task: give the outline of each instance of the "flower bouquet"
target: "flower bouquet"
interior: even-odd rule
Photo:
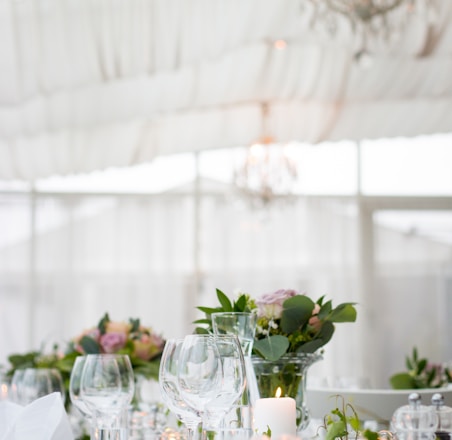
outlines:
[[[127,322],[112,321],[107,312],[101,319],[97,325],[84,331],[69,342],[67,348],[62,352],[56,344],[50,353],[45,353],[41,350],[22,354],[13,354],[8,357],[11,367],[7,373],[11,377],[16,369],[33,368],[57,368],[61,373],[67,389],[71,371],[76,357],[84,354],[116,353],[129,355],[135,375],[139,374],[149,378],[158,379],[158,373],[161,355],[163,351],[165,340],[150,328],[142,326],[139,319],[131,319]]]
[[[262,295],[256,299],[245,293],[239,293],[235,300],[231,300],[221,291],[217,289],[218,307],[197,307],[205,314],[204,318],[196,321],[198,333],[212,332],[211,314],[221,312],[248,312],[257,314],[257,322],[253,348],[252,361],[260,397],[274,397],[280,387],[281,396],[294,398],[297,403],[297,424],[300,431],[309,423],[309,413],[304,400],[307,368],[322,357],[319,349],[330,341],[334,333],[336,323],[355,322],[357,314],[353,303],[343,303],[333,308],[332,301],[326,301],[324,296],[314,301],[306,295],[291,289],[282,289]]]
[[[326,301],[324,296],[314,301],[305,294],[301,294],[293,289],[280,289],[272,293],[264,294],[255,299],[245,293],[239,293],[236,299],[231,301],[223,292],[217,289],[217,297],[220,304],[216,307],[197,307],[206,317],[194,322],[202,325],[195,330],[199,333],[212,332],[211,314],[219,312],[251,312],[257,314],[257,324],[255,338],[253,346],[253,354],[267,360],[276,361],[286,354],[295,353],[313,353],[330,341],[335,331],[335,323],[355,322],[357,314],[353,303],[343,303],[334,308],[331,301]]]

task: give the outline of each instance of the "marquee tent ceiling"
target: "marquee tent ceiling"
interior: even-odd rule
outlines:
[[[309,0],[7,0],[0,2],[0,179],[34,179],[51,175],[79,173],[115,166],[127,166],[151,160],[158,155],[188,151],[246,145],[262,134],[261,102],[270,103],[270,131],[278,141],[296,140],[313,143],[332,140],[409,136],[452,131],[452,2],[448,0],[431,0],[436,7],[434,15],[419,9],[400,36],[388,46],[378,41],[370,41],[371,65],[367,67],[353,59],[359,44],[345,21],[340,19],[334,39],[319,24],[311,28],[313,11]],[[287,41],[286,49],[279,49],[273,44],[278,38]]]

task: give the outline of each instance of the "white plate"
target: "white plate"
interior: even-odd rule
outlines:
[[[408,404],[408,398],[409,394],[416,392],[421,395],[421,401],[423,405],[430,405],[433,393],[441,393],[444,397],[445,405],[452,407],[452,389],[448,388],[409,390],[369,389],[358,389],[354,390],[337,388],[338,389],[326,388],[308,388],[306,392],[306,404],[310,411],[311,418],[316,419],[321,419],[332,410],[336,407],[336,395],[343,396],[346,403],[350,403],[354,408],[362,420],[374,420],[380,423],[387,424],[390,420],[394,412],[400,407]]]

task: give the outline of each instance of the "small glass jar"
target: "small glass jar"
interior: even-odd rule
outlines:
[[[438,416],[435,410],[432,406],[426,406],[421,404],[421,396],[417,393],[411,393],[408,398],[408,404],[399,408],[394,412],[391,423],[392,431],[395,432],[399,440],[432,440],[436,437],[435,432],[438,425]]]

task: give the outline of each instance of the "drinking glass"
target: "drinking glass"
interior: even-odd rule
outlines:
[[[93,416],[94,427],[92,431],[92,439],[101,440],[123,439],[127,438],[127,428],[124,419],[134,394],[134,377],[130,360],[127,355],[111,354],[99,354],[97,355],[87,355],[82,370],[79,399],[83,401]]]
[[[203,427],[210,431],[216,431],[220,429],[225,415],[239,399],[243,391],[245,380],[243,356],[240,344],[236,336],[230,335],[190,335],[185,337],[179,356],[178,371],[178,382],[182,399],[195,410],[198,416],[202,419]]]
[[[178,383],[178,367],[180,359],[180,352],[184,339],[168,339],[165,344],[161,359],[159,373],[159,385],[163,401],[167,406],[185,426],[187,434],[186,436],[188,440],[192,440],[197,431],[202,418],[182,399]]]
[[[218,312],[211,315],[213,331],[216,335],[227,334],[237,336],[240,342],[244,358],[245,366],[246,385],[241,400],[231,412],[230,417],[230,423],[234,422],[236,428],[242,428],[252,430],[252,407],[259,395],[256,378],[252,364],[251,357],[256,328],[257,316],[255,313],[247,312]]]
[[[218,312],[211,315],[213,329],[215,334],[219,335],[224,334],[229,334],[237,336],[240,342],[244,356],[251,356],[255,334],[257,317],[255,313],[247,312]]]
[[[220,355],[213,336],[196,334],[197,335],[189,335],[185,337],[180,350],[177,374],[179,390],[182,398],[195,412],[202,420],[206,406],[216,395],[221,385],[222,376]]]
[[[65,402],[65,392],[62,377],[60,373],[57,369],[49,368],[28,368],[24,370],[23,376],[17,386],[20,403],[26,405],[39,398],[54,392],[59,392],[61,396],[63,403]]]
[[[11,380],[11,390],[10,388],[11,394],[9,398],[9,399],[15,403],[20,404],[24,404],[23,400],[22,391],[23,378],[25,371],[25,369],[16,369]]]
[[[239,340],[236,335],[215,335],[214,340],[220,356],[221,372],[221,379],[219,384],[216,388],[216,392],[213,398],[210,399],[205,408],[203,421],[204,427],[208,430],[217,430],[227,428],[223,422],[225,416],[238,402],[245,388],[245,367],[243,354]]]
[[[93,416],[92,412],[88,406],[83,400],[80,395],[80,390],[81,378],[86,359],[86,356],[78,356],[75,360],[71,372],[69,384],[69,396],[74,408],[83,418],[83,423],[77,423],[77,427],[82,434],[86,430],[88,433],[93,427]]]

